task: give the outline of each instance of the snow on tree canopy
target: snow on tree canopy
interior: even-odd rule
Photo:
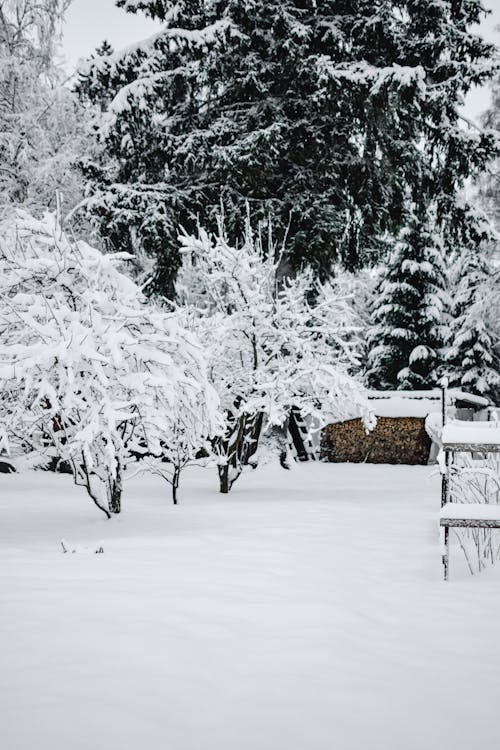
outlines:
[[[125,254],[105,255],[83,242],[72,243],[49,214],[40,221],[20,212],[0,224],[0,433],[3,428],[11,445],[58,457],[71,464],[76,483],[84,485],[96,504],[107,513],[120,511],[122,469],[130,454],[163,454],[177,447],[179,413],[183,413],[191,428],[182,435],[188,449],[200,450],[208,434],[216,429],[218,397],[207,382],[203,348],[171,315],[146,303],[138,286],[119,271],[119,264],[128,258]]]
[[[64,193],[66,207],[71,208],[82,199],[82,181],[76,170],[76,163],[83,152],[88,153],[91,148],[85,128],[85,112],[65,83],[67,76],[57,59],[57,50],[62,28],[64,13],[72,0],[1,0],[0,10],[0,205],[21,205],[38,214],[48,205],[53,205],[57,189]]]
[[[318,426],[334,420],[362,415],[367,427],[371,425],[370,411],[361,386],[349,374],[349,369],[357,363],[350,308],[333,284],[316,284],[311,270],[303,270],[294,277],[277,282],[277,272],[281,257],[276,258],[271,243],[264,249],[261,239],[254,237],[248,223],[243,243],[238,248],[229,244],[221,227],[217,236],[211,237],[202,229],[197,236],[181,235],[183,261],[177,283],[178,300],[187,322],[208,347],[210,377],[217,391],[226,414],[226,435],[219,448],[235,478],[248,457],[239,442],[247,429],[250,454],[256,450],[260,436],[275,427],[285,427],[292,410],[315,420]]]

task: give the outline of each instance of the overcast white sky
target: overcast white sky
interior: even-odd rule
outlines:
[[[64,52],[69,68],[75,68],[78,59],[88,57],[103,40],[107,39],[116,50],[130,43],[146,37],[158,28],[153,22],[145,18],[142,13],[135,15],[126,13],[121,9],[116,8],[113,0],[74,0],[67,14],[63,44]],[[483,24],[480,30],[484,37],[500,46],[500,32],[494,28],[500,24],[500,0],[484,0],[485,7],[491,9],[492,13]],[[478,89],[470,94],[466,103],[467,115],[474,119],[488,106],[489,98],[487,91]]]
[[[74,67],[80,58],[88,57],[103,40],[107,39],[115,49],[119,49],[133,42],[148,36],[160,27],[145,17],[143,13],[131,14],[115,7],[114,0],[74,0],[67,12],[63,41],[63,50],[69,66]]]

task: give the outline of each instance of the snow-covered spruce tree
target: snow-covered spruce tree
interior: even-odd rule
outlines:
[[[481,249],[470,249],[462,253],[457,259],[452,272],[454,283],[452,290],[452,305],[451,346],[446,354],[447,372],[450,384],[463,388],[468,391],[494,400],[500,390],[500,362],[494,348],[494,335],[488,328],[489,317],[487,311],[489,305],[494,303],[489,290],[489,281],[491,270],[488,260]],[[496,288],[497,296],[500,297],[500,288]]]
[[[86,137],[84,127],[85,111],[74,94],[64,84],[65,75],[55,60],[64,13],[71,0],[3,0],[0,4],[0,205],[24,206],[31,212],[42,213],[48,205],[54,207],[56,190],[63,192],[65,206],[69,209],[82,199],[81,177],[75,164],[81,153],[92,145]]]
[[[496,230],[500,232],[500,159],[497,155],[497,158],[491,162],[486,170],[480,175],[479,186],[479,191],[481,203],[486,209],[495,226]],[[500,134],[500,74],[497,74],[491,84],[491,102],[489,107],[482,117],[484,126]]]
[[[146,456],[178,461],[197,452],[217,429],[217,398],[207,379],[202,346],[176,322],[174,316],[145,303],[139,288],[117,268],[126,255],[104,255],[82,242],[70,243],[50,214],[38,221],[21,212],[0,224],[0,433],[6,435],[12,450],[29,451],[49,460],[53,455],[70,464],[75,483],[84,487],[94,502],[107,516],[120,511],[123,474],[127,462]]]
[[[385,232],[395,233],[401,225],[407,200],[437,203],[442,221],[446,221],[457,191],[465,179],[480,170],[493,150],[493,134],[460,127],[459,105],[468,89],[491,77],[493,48],[469,30],[484,14],[480,0],[354,0],[348,3],[330,0],[117,0],[117,5],[131,13],[143,13],[158,21],[158,33],[120,52],[96,57],[82,70],[80,88],[83,99],[106,109],[96,121],[102,158],[87,162],[85,173],[90,209],[109,248],[134,249],[140,246],[157,258],[156,289],[168,293],[179,262],[176,241],[178,222],[193,232],[199,217],[214,230],[222,192],[228,230],[234,237],[241,233],[245,201],[250,201],[255,222],[271,218],[278,241],[287,233],[287,256],[297,269],[305,260],[326,278],[336,258],[351,267],[376,260],[381,253],[380,236]]]
[[[433,387],[437,382],[442,364],[442,350],[446,337],[446,314],[448,306],[446,290],[446,277],[441,238],[435,230],[434,218],[431,212],[426,217],[412,216],[381,271],[381,276],[374,300],[371,326],[368,332],[369,356],[368,360],[367,381],[372,388],[393,389],[423,389]]]
[[[356,362],[349,308],[332,283],[314,283],[312,270],[303,270],[278,284],[276,278],[280,257],[276,258],[270,238],[265,247],[259,236],[254,237],[248,223],[244,239],[239,248],[229,244],[220,225],[218,235],[211,237],[201,229],[198,236],[181,235],[183,261],[177,282],[178,309],[185,321],[206,345],[209,352],[209,376],[219,396],[225,415],[225,434],[215,441],[215,448],[221,460],[219,470],[221,492],[228,492],[246,464],[255,457],[261,440],[275,427],[285,428],[290,414],[295,409],[304,417],[314,418],[319,427],[336,418],[361,415],[370,424],[369,412],[361,387],[347,372]]]

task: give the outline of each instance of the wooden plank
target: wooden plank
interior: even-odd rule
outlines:
[[[442,445],[444,453],[457,452],[500,453],[500,444],[492,443],[481,444],[469,443],[446,443]]]
[[[500,528],[500,519],[479,519],[457,518],[440,518],[440,526],[443,526],[447,528],[451,527],[470,528]]]

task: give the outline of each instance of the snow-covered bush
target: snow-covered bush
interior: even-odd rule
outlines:
[[[40,222],[21,212],[0,224],[0,426],[13,450],[31,451],[47,458],[55,456],[70,464],[76,484],[83,485],[98,507],[108,515],[120,511],[123,470],[129,457],[155,456],[181,464],[202,448],[208,434],[213,434],[217,427],[217,397],[207,380],[203,349],[193,336],[179,325],[174,315],[146,304],[140,289],[117,268],[126,259],[123,254],[104,255],[82,242],[70,242],[49,213]]]
[[[500,501],[500,453],[479,453],[475,455],[457,452],[454,456],[449,479],[449,493],[454,503],[473,504],[489,504],[498,505]],[[495,563],[500,557],[500,541],[496,529],[472,527],[450,529],[458,541],[466,559],[471,574],[482,571],[488,563]],[[494,425],[493,421],[487,424]]]
[[[360,386],[347,372],[357,362],[348,306],[332,283],[316,284],[310,270],[302,270],[295,277],[276,282],[280,258],[275,257],[271,239],[265,253],[260,238],[253,236],[248,223],[244,240],[240,248],[229,245],[221,226],[218,235],[212,238],[202,229],[197,236],[180,236],[183,262],[177,282],[178,308],[186,322],[207,345],[210,353],[209,376],[219,395],[226,420],[225,435],[215,443],[222,461],[219,470],[221,492],[227,492],[256,451],[262,435],[268,435],[274,426],[285,430],[290,413],[294,410],[322,425],[333,419],[361,415],[368,423],[370,419],[367,405]]]

